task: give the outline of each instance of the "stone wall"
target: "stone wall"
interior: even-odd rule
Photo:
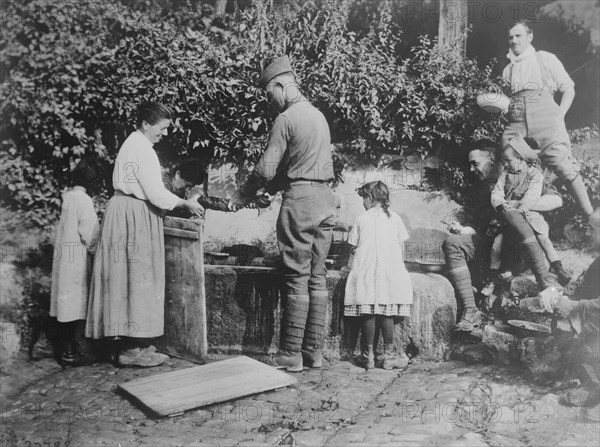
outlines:
[[[283,282],[281,274],[270,268],[250,268],[227,266],[205,266],[205,282],[209,351],[214,351],[262,354],[276,350],[279,339],[279,326],[281,313],[280,292]],[[453,290],[447,279],[440,275],[410,272],[414,292],[414,301],[411,318],[402,320],[396,327],[396,339],[397,349],[405,349],[410,344],[413,352],[418,352],[421,357],[441,360],[448,348],[456,314],[456,303]],[[343,317],[343,298],[347,271],[328,271],[327,284],[330,295],[330,303],[327,314],[328,329],[325,345],[325,356],[329,359],[338,359],[355,349],[358,333],[353,319]]]
[[[21,347],[21,336],[20,331],[22,328],[22,309],[20,308],[25,288],[25,277],[13,264],[2,262],[0,265],[0,373],[12,362],[13,356],[18,352]]]
[[[458,205],[443,194],[438,192],[431,193],[408,188],[420,187],[422,172],[427,163],[414,160],[409,163],[403,163],[398,169],[365,167],[344,171],[344,181],[333,190],[340,200],[340,206],[337,212],[337,220],[342,225],[351,226],[355,220],[364,210],[361,197],[356,194],[356,188],[369,181],[380,180],[386,183],[390,191],[391,210],[399,214],[407,227],[409,238],[405,245],[405,260],[438,261],[443,260],[441,245],[446,235],[446,224],[441,221],[453,220],[459,209]],[[204,238],[207,251],[220,251],[224,246],[241,243],[264,245],[276,247],[275,225],[282,198],[278,195],[271,206],[264,210],[242,210],[235,213],[227,213],[207,210],[204,231]],[[230,167],[224,167],[211,173],[209,180],[209,195],[227,197],[233,192],[233,182],[232,177],[235,171]]]

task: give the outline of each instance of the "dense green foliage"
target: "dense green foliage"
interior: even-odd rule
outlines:
[[[173,107],[177,115],[171,135],[156,147],[165,166],[187,153],[215,165],[235,163],[243,174],[259,158],[270,123],[265,95],[255,85],[260,70],[275,56],[289,54],[304,92],[327,116],[341,160],[366,159],[377,164],[382,154],[434,154],[448,161],[464,155],[464,142],[484,137],[497,138],[503,122],[477,108],[474,98],[477,92],[500,84],[489,67],[479,68],[475,60],[463,59],[454,49],[441,49],[424,37],[407,58],[398,56],[403,32],[391,21],[391,5],[386,3],[377,11],[368,32],[351,32],[351,0],[313,0],[285,3],[271,11],[266,0],[255,0],[252,5],[227,17],[211,18],[210,9],[191,3],[169,0],[160,9],[153,0],[121,1],[83,0],[76,5],[40,0],[31,0],[20,5],[8,3],[2,17],[0,40],[0,67],[3,86],[1,145],[2,201],[25,211],[28,218],[45,225],[56,218],[60,199],[59,191],[67,184],[68,172],[83,155],[92,155],[106,162],[108,173],[120,144],[133,129],[135,105],[144,100],[158,100]]]
[[[65,4],[34,1],[19,9],[11,3],[2,28],[2,54],[5,87],[2,111],[2,149],[3,183],[11,192],[12,203],[28,209],[30,216],[43,224],[56,215],[60,189],[65,185],[68,171],[83,154],[94,154],[104,160],[112,160],[125,137],[132,131],[136,105],[143,100],[158,100],[173,106],[178,116],[172,136],[159,148],[168,159],[187,152],[196,152],[207,159],[213,159],[213,153],[224,161],[234,159],[253,147],[251,142],[265,130],[261,112],[256,110],[260,102],[244,71],[256,72],[249,59],[239,56],[233,45],[217,45],[209,34],[174,27],[168,23],[152,22],[150,17],[116,3],[84,2],[76,8],[64,9]]]

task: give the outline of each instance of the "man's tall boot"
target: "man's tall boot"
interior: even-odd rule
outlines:
[[[297,372],[303,370],[303,362],[301,350],[309,308],[309,296],[288,295],[284,309],[281,324],[281,335],[279,349],[278,353],[270,357],[269,362],[272,366],[286,370],[290,372]]]
[[[304,365],[314,368],[318,368],[322,366],[322,362],[323,344],[325,336],[326,320],[326,312],[329,299],[327,291],[312,291],[310,294],[310,302],[306,326],[302,348],[303,358]]]
[[[463,307],[463,313],[461,319],[455,326],[455,330],[460,331],[470,332],[474,329],[480,327],[482,323],[482,316],[475,303],[475,299],[469,270],[467,264],[459,265],[455,267],[451,264],[449,265],[448,276],[454,288],[456,296],[459,302]]]
[[[588,195],[586,187],[581,176],[577,174],[574,179],[565,181],[565,185],[569,191],[570,194],[585,214],[588,218],[593,212],[593,209]]]
[[[448,268],[447,275],[454,289],[456,297],[460,307],[462,307],[462,316],[456,325],[455,330],[469,332],[482,324],[482,318],[481,314],[476,306],[472,284],[471,275],[463,250],[462,241],[456,237],[450,236],[444,243],[442,247],[445,255],[446,263]]]
[[[543,290],[551,286],[556,286],[560,287],[551,274],[549,276],[546,266],[544,256],[535,236],[531,236],[520,243],[525,263],[532,271],[541,290]]]

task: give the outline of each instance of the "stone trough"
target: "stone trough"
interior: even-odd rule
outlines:
[[[201,222],[167,217],[165,224],[167,294],[165,302],[165,334],[162,347],[170,353],[201,361],[205,358],[208,351],[253,354],[264,354],[277,348],[281,313],[283,276],[276,268],[220,265],[203,265]],[[456,316],[456,302],[451,284],[443,275],[432,273],[410,272],[414,293],[414,301],[411,318],[400,321],[396,326],[397,349],[405,349],[409,344],[412,353],[428,359],[442,359],[448,348]],[[327,330],[324,353],[327,359],[335,360],[354,350],[358,333],[355,320],[343,316],[344,291],[347,271],[330,270],[327,275],[327,283],[330,299],[327,315]]]

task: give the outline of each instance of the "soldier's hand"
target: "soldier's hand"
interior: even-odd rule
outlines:
[[[274,197],[275,196],[273,196],[266,192],[264,192],[256,197],[255,201],[259,209],[260,208],[264,208],[269,207],[271,203]]]
[[[514,208],[508,203],[503,203],[505,204],[499,205],[500,206],[496,207],[496,211],[500,213],[508,211]]]
[[[577,310],[579,306],[579,302],[577,301],[571,300],[564,296],[559,296],[554,305],[555,313],[556,313],[563,318],[569,318],[570,314]]]
[[[245,195],[244,196],[240,190],[237,190],[233,195],[230,200],[228,204],[228,209],[235,212],[242,208],[248,201],[248,199]]]

